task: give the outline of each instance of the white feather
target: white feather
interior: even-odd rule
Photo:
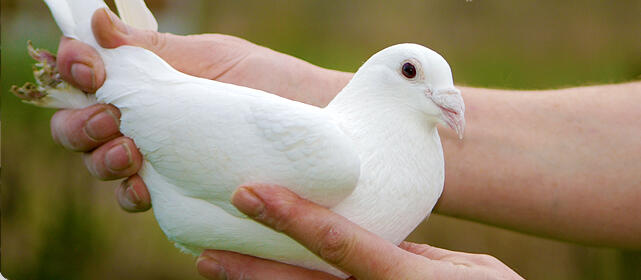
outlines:
[[[114,0],[119,13],[119,15],[123,21],[129,25],[137,28],[155,31],[159,30],[158,29],[158,25],[156,20],[151,12],[145,4],[144,0]]]
[[[64,35],[68,37],[80,40],[96,48],[99,47],[93,35],[91,27],[91,20],[92,16],[97,9],[108,7],[102,0],[44,0],[49,7],[56,21]]]

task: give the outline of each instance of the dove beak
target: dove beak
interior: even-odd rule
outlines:
[[[459,90],[453,87],[450,88],[438,89],[431,95],[431,98],[434,102],[441,110],[441,116],[440,121],[441,121],[455,131],[460,139],[463,139],[465,126],[465,117],[464,119],[465,105],[462,96]]]

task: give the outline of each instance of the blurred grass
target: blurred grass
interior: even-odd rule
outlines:
[[[641,1],[501,1],[497,0],[451,1],[274,1],[206,1],[150,0],[150,4],[158,17],[161,30],[180,34],[211,32],[232,34],[328,68],[354,72],[372,53],[395,43],[412,42],[423,44],[443,54],[451,64],[457,84],[485,87],[535,89],[619,82],[639,79],[641,72]],[[34,0],[3,0],[1,4],[2,43],[1,78],[2,129],[1,264],[3,274],[11,279],[197,279],[192,257],[179,253],[163,236],[151,213],[132,215],[119,210],[112,193],[116,182],[98,182],[85,171],[79,156],[54,145],[49,136],[48,120],[54,112],[22,104],[6,92],[10,85],[32,80],[29,59],[24,48],[29,38],[38,46],[55,50],[60,34],[43,2]],[[603,248],[593,248],[534,237],[456,219],[435,215],[411,235],[410,239],[454,250],[487,253],[496,256],[528,279],[641,279],[641,253]]]

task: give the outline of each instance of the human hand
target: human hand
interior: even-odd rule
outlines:
[[[256,186],[238,188],[232,198],[233,204],[241,211],[253,219],[289,236],[332,265],[358,279],[523,279],[519,275],[495,258],[488,255],[461,253],[438,248],[427,245],[404,242],[398,247],[367,231],[327,209],[301,198],[287,189],[271,186]],[[331,275],[298,267],[231,252],[211,250],[207,250],[198,258],[197,267],[200,274],[208,279],[339,279]]]
[[[348,74],[321,68],[297,59],[254,44],[236,37],[217,34],[182,36],[137,29],[126,25],[111,11],[99,10],[93,15],[92,26],[97,41],[102,47],[113,48],[123,45],[139,46],[154,52],[178,70],[191,75],[268,91],[284,97],[319,106],[325,106],[350,78]],[[105,180],[126,179],[117,190],[118,200],[123,209],[133,212],[148,210],[151,206],[149,194],[141,178],[136,175],[142,164],[142,156],[132,140],[119,133],[120,112],[115,106],[99,104],[83,109],[71,109],[58,111],[51,120],[51,130],[54,141],[73,151],[84,152],[84,162],[88,169],[95,177]],[[104,65],[98,53],[91,47],[77,40],[62,38],[59,47],[57,65],[63,79],[86,92],[95,92],[106,80]]]

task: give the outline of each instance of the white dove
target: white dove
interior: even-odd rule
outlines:
[[[185,251],[196,255],[208,248],[232,251],[327,272],[340,276],[344,274],[322,260],[292,239],[249,219],[232,206],[229,198],[239,185],[259,183],[285,186],[303,197],[326,207],[391,242],[398,244],[430,213],[442,191],[444,180],[444,158],[437,127],[438,122],[448,125],[462,138],[464,126],[464,104],[459,90],[455,89],[449,64],[436,52],[417,44],[399,44],[376,53],[362,65],[349,83],[326,108],[318,108],[257,90],[186,75],[174,69],[154,53],[138,47],[124,46],[114,49],[102,49],[93,38],[90,21],[95,10],[107,7],[102,0],[45,0],[63,33],[93,46],[105,62],[107,80],[94,97],[83,93],[62,82],[50,66],[52,58],[43,52],[31,52],[41,60],[40,70],[35,72],[39,85],[14,90],[30,103],[52,107],[84,107],[98,102],[114,104],[122,113],[120,128],[123,134],[133,139],[144,156],[144,165],[140,173],[150,192],[157,221],[168,238]],[[125,21],[143,28],[156,29],[156,23],[142,0],[119,0],[117,5]]]

